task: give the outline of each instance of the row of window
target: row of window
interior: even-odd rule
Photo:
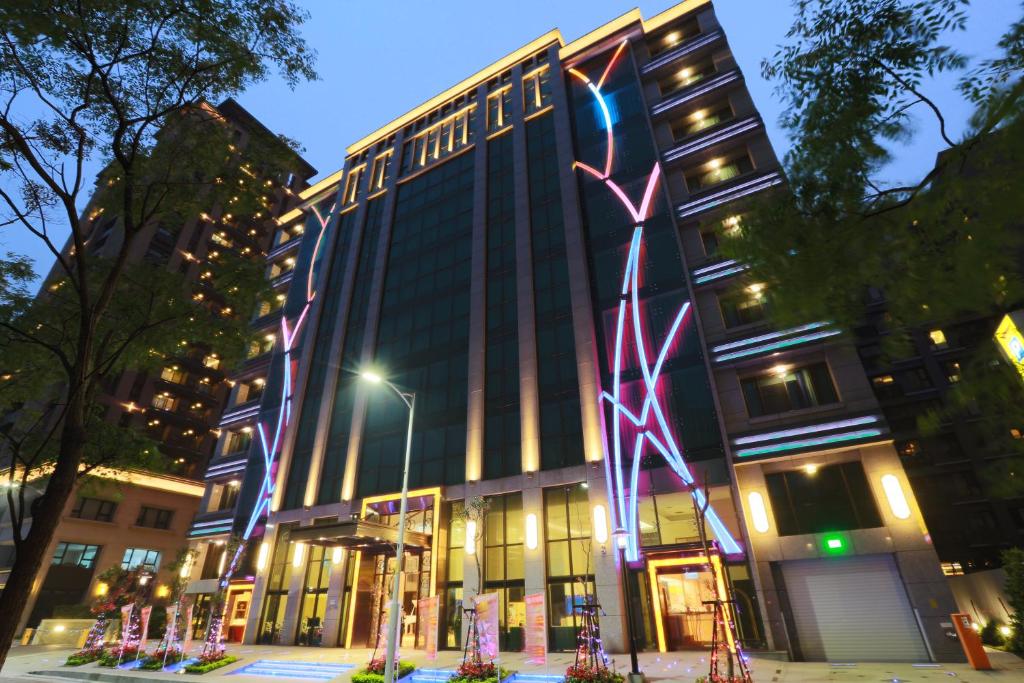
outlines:
[[[93,569],[97,558],[102,546],[67,542],[59,542],[56,547],[51,561],[52,565],[65,566],[76,566],[86,569]],[[140,567],[155,573],[160,567],[161,553],[156,550],[141,548],[126,548],[121,563],[122,569],[128,570]]]
[[[80,496],[70,514],[74,518],[105,522],[112,522],[118,507],[118,502],[89,497]],[[134,526],[158,529],[169,529],[174,512],[170,510],[143,505],[140,509]]]

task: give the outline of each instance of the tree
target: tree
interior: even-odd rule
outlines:
[[[122,431],[103,427],[98,397],[105,382],[127,367],[146,367],[194,347],[214,346],[229,359],[240,354],[246,339],[245,322],[232,313],[252,311],[258,275],[240,254],[211,252],[206,290],[193,291],[179,275],[131,258],[133,245],[157,227],[171,231],[215,206],[223,222],[262,218],[268,202],[267,185],[295,160],[276,139],[256,139],[247,147],[243,163],[224,117],[207,102],[235,94],[277,70],[288,85],[315,77],[312,53],[297,32],[306,15],[286,0],[6,0],[0,8],[0,221],[34,236],[52,252],[57,262],[41,296],[29,298],[25,260],[12,258],[0,267],[5,276],[0,294],[0,408],[18,413],[3,427],[7,504],[24,521],[29,484],[39,492],[31,503],[31,527],[15,523],[15,561],[0,600],[0,666],[4,660],[31,587],[64,506],[79,477],[96,466],[131,464],[140,444],[111,448],[110,439],[130,439]],[[114,220],[120,241],[101,255],[87,243],[97,219]],[[94,158],[107,163],[85,216],[78,215],[87,183],[84,168]],[[57,229],[71,232],[67,249],[53,241]]]
[[[1006,640],[1006,645],[1009,650],[1018,654],[1024,654],[1024,550],[1016,547],[1003,552],[1002,560],[1007,576],[1005,589],[1010,606],[1013,610],[1010,620],[1011,634]]]
[[[1024,19],[1012,25],[999,45],[1003,55],[970,68],[967,58],[941,42],[950,33],[964,29],[966,0],[919,1],[891,0],[798,0],[788,43],[762,65],[764,76],[778,82],[777,91],[787,108],[781,120],[793,144],[783,160],[789,188],[754,205],[722,250],[749,264],[754,277],[767,283],[780,322],[832,319],[852,326],[863,318],[865,296],[871,287],[882,291],[895,329],[937,319],[1002,310],[1024,298],[1018,255],[1024,171],[1019,162],[1024,148]],[[917,110],[934,120],[943,151],[932,169],[912,184],[882,184],[877,174],[891,158],[891,145],[915,134],[911,112]],[[952,139],[943,112],[922,89],[924,78],[942,72],[960,75],[960,96],[977,110],[963,139]]]

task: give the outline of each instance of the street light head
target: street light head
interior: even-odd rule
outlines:
[[[383,379],[380,375],[373,371],[365,370],[360,373],[361,378],[371,383],[376,384],[382,383]]]

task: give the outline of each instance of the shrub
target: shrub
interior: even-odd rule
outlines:
[[[384,658],[378,658],[373,660],[363,669],[352,675],[351,683],[384,683]],[[399,661],[396,666],[397,670],[397,678],[401,679],[411,673],[416,668],[411,663]]]
[[[65,662],[64,666],[78,666],[98,660],[103,654],[103,649],[100,647],[87,650],[81,650],[70,655]]]
[[[239,660],[239,658],[234,656],[220,656],[220,659],[202,659],[196,663],[185,666],[185,672],[193,674],[203,674],[208,672],[231,664]]]
[[[1007,575],[1005,589],[1009,604],[1013,611],[1010,620],[1011,634],[1005,641],[1006,647],[1011,651],[1019,655],[1024,655],[1024,549],[1013,548],[1003,551],[1002,556],[1003,567]]]
[[[465,662],[458,667],[455,673],[449,680],[449,683],[498,683],[499,680],[503,680],[510,676],[511,672],[503,668],[498,668],[493,662],[481,663]]]
[[[1000,621],[995,619],[989,619],[980,630],[979,635],[983,644],[994,647],[1001,647],[1004,643],[1004,639],[998,629],[1002,625]]]
[[[624,679],[622,675],[615,672],[605,667],[592,667],[585,665],[574,665],[567,668],[564,683],[623,683]]]
[[[122,664],[133,660],[139,658],[145,657],[145,652],[139,652],[138,647],[126,647],[122,653],[119,646],[114,646],[104,651],[98,660],[99,665],[112,668],[117,666],[120,660]]]

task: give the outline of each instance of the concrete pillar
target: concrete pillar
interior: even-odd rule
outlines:
[[[524,542],[524,569],[525,591],[527,595],[535,593],[544,593],[546,602],[546,585],[545,538],[543,500],[543,491],[536,478],[523,482],[530,486],[522,490],[524,533],[528,523],[528,518],[531,514],[536,516],[537,536],[537,543],[536,548],[531,549]]]
[[[338,643],[341,624],[343,620],[342,612],[345,576],[354,551],[340,550],[340,562],[334,563],[333,559],[335,548],[328,548],[327,551],[332,560],[327,596],[327,603],[324,620],[322,646],[327,647],[335,647]]]
[[[626,612],[622,589],[622,574],[624,570],[619,561],[620,556],[612,536],[611,517],[611,508],[603,469],[595,465],[588,465],[588,495],[590,506],[591,522],[594,526],[594,512],[596,505],[604,506],[607,523],[607,539],[603,544],[598,542],[596,525],[592,530],[592,561],[594,572],[595,593],[603,612],[600,616],[601,637],[607,652],[618,653],[628,651],[625,616]]]
[[[276,529],[274,525],[268,524],[264,532],[262,543],[267,544],[266,560],[267,566],[262,569],[257,568],[253,589],[251,604],[247,618],[244,636],[244,644],[254,644],[257,638],[265,600],[265,594],[269,573],[268,569],[274,553],[276,536]]]
[[[304,546],[303,560],[297,568],[293,563],[295,544],[289,542],[288,561],[291,565],[291,574],[288,586],[288,596],[280,634],[279,643],[283,645],[291,645],[296,643],[297,630],[299,626],[299,617],[304,589],[306,570],[309,560],[310,549],[308,545]]]

